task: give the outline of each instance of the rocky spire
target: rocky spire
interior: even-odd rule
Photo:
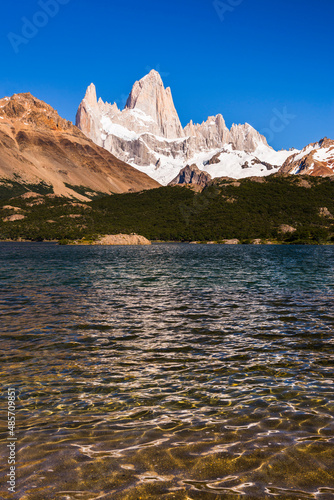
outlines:
[[[172,139],[184,137],[184,132],[174,105],[171,91],[169,87],[165,89],[160,75],[157,71],[153,70],[140,80],[135,82],[126,104],[126,109],[140,110],[153,120],[159,126],[161,135],[166,138]]]
[[[262,143],[268,146],[266,138],[257,131],[249,124],[245,122],[245,124],[240,125],[233,124],[230,130],[231,141],[233,144],[234,149],[249,152],[255,151],[258,146]]]
[[[94,84],[92,82],[88,87],[84,98],[87,104],[93,107],[95,107],[97,104],[97,97],[96,88]]]
[[[98,105],[96,89],[95,85],[92,83],[87,89],[85,96],[80,105],[76,115],[76,126],[81,130],[97,144],[98,144],[95,121],[94,113],[98,111]]]
[[[248,154],[252,154],[259,148],[260,159],[268,159],[268,164],[281,165],[286,158],[285,154],[281,155],[284,160],[276,159],[275,152],[267,144],[267,140],[248,124],[242,125],[235,125],[229,130],[222,115],[211,116],[200,124],[191,121],[183,130],[174,104],[170,88],[165,88],[161,77],[157,71],[153,70],[148,74],[135,82],[123,110],[100,99],[96,101],[96,90],[93,84],[88,87],[85,97],[79,107],[76,124],[82,131],[98,145],[102,146],[117,157],[141,169],[146,169],[152,177],[165,184],[175,177],[184,165],[195,163],[214,165],[211,169],[218,177],[221,171],[233,176],[232,162],[235,162],[236,170],[244,176],[249,172],[244,165]],[[219,161],[219,149],[223,153]],[[213,157],[213,162],[209,163]]]
[[[184,129],[186,136],[195,137],[200,147],[215,148],[220,147],[229,142],[230,140],[230,135],[229,130],[226,125],[223,117],[220,113],[216,116],[211,116],[204,122],[200,124],[193,124],[192,119],[190,122]]]

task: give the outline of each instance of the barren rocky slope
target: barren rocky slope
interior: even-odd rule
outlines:
[[[202,189],[208,185],[212,181],[210,174],[200,170],[196,165],[190,165],[185,166],[180,172],[169,184],[170,186],[177,185],[188,185],[195,186]]]
[[[307,146],[299,153],[293,155],[287,159],[280,170],[281,173],[298,174],[305,174],[313,176],[330,176],[334,175],[334,141],[327,138],[325,138],[320,141]]]
[[[157,187],[159,183],[118,159],[86,137],[81,131],[70,122],[61,118],[53,108],[29,93],[18,94],[0,99],[0,179],[10,179],[31,184],[44,183],[51,186],[55,194],[81,198],[85,198],[85,192],[83,188],[99,192],[112,193],[120,193],[130,191],[137,191]],[[80,187],[82,193],[73,190],[73,186]]]

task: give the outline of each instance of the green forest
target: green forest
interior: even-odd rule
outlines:
[[[81,186],[70,186],[75,190],[90,197],[92,201],[84,202],[52,195],[52,187],[45,185],[29,186],[19,182],[1,181],[0,188],[0,240],[29,240],[34,241],[55,240],[64,242],[81,239],[94,239],[99,235],[123,233],[127,234],[136,233],[144,236],[152,241],[201,242],[222,242],[226,239],[237,239],[242,243],[249,243],[258,238],[261,242],[319,244],[334,243],[334,177],[282,176],[277,174],[265,178],[247,179],[238,181],[218,179],[198,194],[188,187],[171,186],[135,193],[106,195],[92,192]],[[38,193],[33,197],[23,196],[28,191]]]

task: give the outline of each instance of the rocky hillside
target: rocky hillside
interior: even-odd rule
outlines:
[[[190,166],[188,165],[182,169],[179,173],[169,184],[170,186],[177,185],[186,185],[196,187],[202,189],[210,183],[212,179],[210,174],[200,170],[195,164]]]
[[[325,138],[320,141],[307,146],[299,153],[293,155],[287,159],[280,170],[282,173],[297,174],[305,174],[313,176],[330,176],[334,175],[334,140]]]
[[[70,122],[61,118],[53,108],[29,93],[18,94],[0,99],[0,179],[3,184],[10,181],[20,182],[26,185],[36,185],[41,183],[46,186],[48,191],[57,195],[70,196],[81,199],[86,199],[90,192],[117,193],[147,189],[157,187],[158,183],[114,156],[104,149],[98,146]]]
[[[150,73],[135,83],[123,110],[118,109],[116,103],[110,104],[97,97],[95,86],[91,84],[88,88],[85,96],[78,109],[76,120],[76,124],[89,138],[115,155],[163,184],[167,184],[174,179],[185,166],[194,164],[214,177],[226,176],[240,178],[258,175],[264,176],[277,171],[293,152],[289,151],[276,152],[267,143],[266,139],[249,124],[239,125],[233,124],[230,130],[226,125],[222,115],[212,116],[201,124],[194,124],[192,121],[183,129],[174,105],[170,88],[165,88],[159,73],[152,69]],[[219,155],[214,167],[209,168],[210,162]]]

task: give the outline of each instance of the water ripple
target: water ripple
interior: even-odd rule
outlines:
[[[21,499],[138,499],[296,498],[334,499],[333,454],[333,293],[334,247],[284,247],[157,245],[148,248],[124,247],[60,247],[44,244],[0,244],[1,370],[3,386],[16,386],[19,396],[18,419],[18,474]],[[3,442],[7,436],[3,428],[0,436]],[[0,473],[2,481],[7,471],[3,467]]]

